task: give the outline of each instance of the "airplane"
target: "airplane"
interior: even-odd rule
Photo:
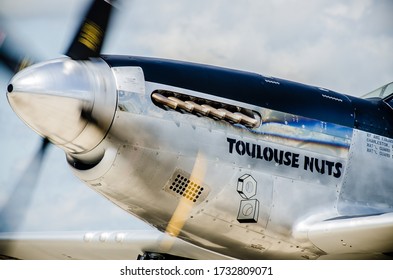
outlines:
[[[100,53],[112,8],[110,1],[94,0],[64,57],[35,64],[17,72],[7,87],[8,101],[17,115],[45,140],[31,165],[37,174],[49,142],[63,150],[72,172],[89,187],[132,215],[146,222],[159,231],[133,231],[14,235],[6,232],[0,235],[0,254],[5,258],[62,258],[66,259],[131,258],[139,255],[139,259],[210,259],[219,258],[252,259],[391,258],[393,250],[393,193],[390,181],[393,141],[392,131],[393,83],[387,84],[361,98],[351,96],[326,89],[253,73],[187,62],[134,56],[104,55]],[[7,209],[0,209],[1,222],[7,223]]]

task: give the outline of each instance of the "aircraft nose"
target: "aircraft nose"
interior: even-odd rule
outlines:
[[[91,150],[101,142],[112,122],[116,107],[116,87],[109,66],[101,60],[91,61],[77,61],[66,58],[37,64],[27,68],[16,74],[11,80],[7,88],[7,98],[14,111],[25,123],[39,134],[70,153],[81,153]]]

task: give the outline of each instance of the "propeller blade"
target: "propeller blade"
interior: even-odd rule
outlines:
[[[98,57],[100,53],[113,8],[111,3],[116,0],[93,0],[90,5],[84,18],[66,54],[68,56],[75,60],[85,60],[91,57]],[[5,205],[0,210],[0,231],[7,231],[12,232],[17,230],[26,213],[33,193],[38,181],[40,170],[41,170],[45,154],[48,146],[49,140],[45,138],[40,148],[29,163],[25,171],[20,175],[20,179],[17,183],[13,192]],[[0,58],[12,72],[16,72],[32,64],[32,60],[23,59],[19,59],[20,55],[15,51],[17,45],[9,37],[7,33],[0,29]],[[96,121],[92,116],[82,110],[81,112],[82,118],[85,118],[92,122]],[[97,127],[101,128],[97,121]]]
[[[182,197],[179,202],[166,228],[165,232],[169,235],[173,237],[178,237],[181,231],[189,217],[194,205],[188,198]],[[202,185],[206,174],[207,168],[206,158],[202,152],[198,152],[195,161],[192,172],[190,178],[190,182]],[[163,251],[169,251],[172,247],[175,239],[168,239],[164,237],[162,241],[160,246]],[[192,187],[191,183],[186,186],[186,190],[190,190]]]
[[[66,54],[73,59],[78,60],[85,60],[91,57],[98,57],[102,47],[112,10],[112,1],[108,0],[93,0]],[[40,148],[32,159],[24,172],[20,175],[20,179],[17,183],[5,206],[0,209],[0,231],[5,231],[12,232],[17,230],[27,212],[30,201],[38,180],[49,141],[45,138]],[[9,37],[7,33],[0,29],[0,61],[4,62],[12,72],[16,72],[32,64],[33,60],[19,59],[20,55],[15,51],[17,45]],[[82,110],[81,115],[93,122],[94,118]]]
[[[68,56],[75,60],[85,60],[91,57],[98,57],[100,54],[108,24],[110,19],[112,8],[111,0],[94,0],[87,12],[85,17],[80,26],[66,54]]]
[[[0,61],[4,63],[11,72],[11,73],[15,73],[33,64],[33,59],[28,55],[23,55],[16,50],[18,50],[17,45],[4,30],[0,30]]]
[[[48,139],[44,138],[41,146],[27,166],[23,173],[20,175],[20,179],[17,183],[5,206],[0,211],[0,232],[16,232],[28,210],[29,205],[36,186],[37,184],[44,157],[49,143]]]

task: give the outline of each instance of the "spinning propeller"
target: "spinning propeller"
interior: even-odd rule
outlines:
[[[44,157],[48,147],[49,141],[43,137],[41,146],[28,164],[24,171],[20,175],[20,180],[17,182],[15,187],[6,204],[0,210],[0,232],[12,232],[17,231],[18,227],[23,219],[28,210],[31,198],[38,180]]]
[[[111,15],[113,5],[110,3],[115,1],[94,0],[90,7],[75,36],[66,54],[66,55],[75,60],[85,60],[94,57],[99,57],[103,45],[106,32]]]
[[[31,55],[25,54],[20,53],[16,47],[18,45],[12,37],[5,31],[1,29],[4,25],[4,21],[0,21],[0,61],[7,67],[9,71],[13,74],[33,64],[35,60]]]
[[[8,99],[15,112],[39,134],[44,137],[43,143],[30,163],[17,184],[13,193],[3,209],[0,209],[0,231],[16,231],[21,219],[26,212],[29,199],[33,193],[48,145],[49,141],[59,146],[67,152],[72,153],[78,153],[94,147],[102,140],[101,136],[106,134],[112,119],[106,117],[112,113],[104,110],[110,106],[107,99],[103,98],[104,92],[97,86],[92,87],[87,81],[105,79],[105,74],[95,62],[94,67],[97,72],[87,73],[86,69],[91,62],[91,58],[99,58],[113,7],[110,1],[94,0],[90,6],[65,54],[71,59],[43,63],[34,65],[15,75],[8,86]],[[167,226],[166,231],[169,235],[177,237],[183,228],[192,210],[193,206],[188,199],[181,199]],[[0,51],[2,60],[12,72],[19,71],[31,63],[25,63],[10,54],[0,39]],[[203,154],[198,153],[191,176],[192,181],[202,183],[206,172],[206,160]],[[77,90],[69,91],[68,82],[70,78],[78,85]],[[171,248],[172,244],[166,243],[162,250]],[[106,90],[110,85],[105,81],[101,81]],[[90,132],[81,137],[81,131],[86,132]],[[74,72],[70,75],[69,70]],[[104,100],[101,104],[99,99]]]
[[[104,41],[105,35],[113,8],[111,2],[114,1],[94,0],[89,7],[66,53],[72,60],[87,60],[90,58],[99,57]],[[21,179],[17,182],[14,190],[7,202],[0,210],[0,231],[16,231],[22,219],[27,211],[28,203],[34,191],[47,149],[49,141],[53,141],[43,136],[43,142],[38,150],[27,166],[25,171],[21,175]],[[27,56],[19,54],[15,54],[15,44],[8,34],[0,30],[0,61],[6,65],[11,72],[15,74],[30,65],[35,61]],[[8,93],[9,102],[12,103],[11,99],[25,92],[19,93],[12,82],[16,78],[14,77],[7,89]]]

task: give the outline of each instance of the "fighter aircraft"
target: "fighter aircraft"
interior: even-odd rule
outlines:
[[[37,174],[49,141],[64,151],[71,171],[89,187],[132,215],[159,230],[148,232],[123,231],[46,234],[1,234],[0,254],[8,258],[39,258],[78,259],[121,258],[160,259],[183,258],[291,259],[345,258],[390,258],[393,251],[393,193],[390,181],[393,155],[392,114],[393,84],[386,85],[361,98],[347,95],[325,89],[258,74],[206,65],[164,59],[100,54],[112,7],[108,1],[94,0],[91,5],[64,58],[38,63],[17,72],[7,87],[7,97],[12,108],[21,119],[44,139],[32,166]],[[8,224],[7,209],[0,209],[3,224]],[[18,62],[7,63],[16,66]]]

